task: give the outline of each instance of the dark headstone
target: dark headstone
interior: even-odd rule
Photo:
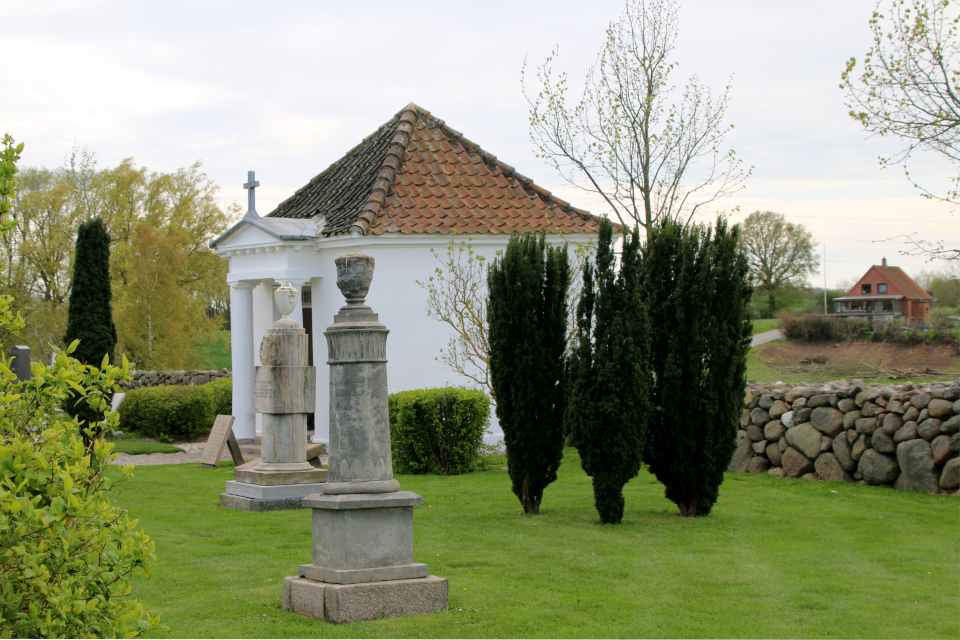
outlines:
[[[31,380],[30,361],[30,348],[22,345],[18,345],[11,348],[11,355],[13,359],[11,366],[11,371],[20,382]]]

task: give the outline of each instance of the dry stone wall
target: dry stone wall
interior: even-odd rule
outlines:
[[[121,382],[120,387],[125,390],[148,387],[167,386],[186,386],[199,385],[225,378],[231,378],[232,374],[224,368],[218,371],[214,370],[201,370],[153,371],[133,370],[130,381]]]
[[[815,480],[857,481],[868,484],[933,493],[960,493],[960,383],[960,379],[951,383],[937,383],[890,385],[875,383],[866,386],[861,380],[831,382],[819,385],[772,383],[754,383],[747,386],[736,450],[728,470],[735,472],[749,472]]]

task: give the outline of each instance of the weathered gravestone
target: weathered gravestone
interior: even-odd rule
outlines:
[[[228,446],[235,466],[243,465],[244,461],[239,445],[232,430],[232,426],[235,420],[234,416],[218,415],[215,421],[202,454],[200,462],[200,468],[217,468],[224,446]]]
[[[29,381],[31,379],[30,360],[30,348],[22,345],[18,345],[11,348],[12,363],[11,364],[11,371],[16,377],[19,382]]]
[[[313,563],[299,566],[299,575],[285,578],[283,588],[283,609],[335,623],[438,612],[448,607],[448,580],[430,575],[428,565],[413,562],[413,507],[424,503],[416,493],[402,491],[393,476],[387,399],[386,340],[388,332],[369,307],[363,304],[373,276],[374,258],[360,254],[350,254],[337,259],[338,286],[347,300],[326,332],[330,370],[330,446],[329,479],[320,492],[304,498],[303,504],[313,509]]]
[[[307,414],[314,411],[316,381],[315,368],[308,365],[308,336],[289,315],[297,304],[297,292],[289,283],[285,283],[273,295],[282,316],[264,336],[260,350],[261,365],[255,371],[254,409],[262,415],[262,447],[260,460],[238,466],[235,470],[235,480],[226,482],[226,491],[221,496],[221,506],[251,511],[283,510],[304,508],[301,498],[320,491],[327,476],[327,471],[315,467],[307,461]]]

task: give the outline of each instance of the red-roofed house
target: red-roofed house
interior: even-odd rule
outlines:
[[[883,257],[882,264],[872,266],[844,297],[834,299],[836,316],[864,318],[882,322],[891,322],[895,320],[902,320],[909,324],[924,324],[929,322],[931,304],[935,299],[900,268],[887,265],[887,260]]]
[[[507,244],[511,234],[543,230],[554,242],[589,243],[595,240],[600,219],[557,198],[415,104],[409,105],[263,218],[251,207],[242,220],[210,244],[229,264],[234,427],[237,438],[251,438],[260,430],[253,409],[253,367],[259,364],[259,346],[265,332],[279,316],[273,301],[273,289],[287,281],[301,292],[301,303],[291,315],[311,336],[311,363],[318,368],[314,442],[327,443],[329,382],[325,341],[321,336],[344,301],[336,285],[335,258],[355,251],[375,257],[376,267],[367,302],[391,332],[388,344],[388,391],[471,384],[436,361],[452,334],[447,326],[426,316],[427,293],[416,283],[431,279],[452,238],[470,240],[475,253],[491,261]]]

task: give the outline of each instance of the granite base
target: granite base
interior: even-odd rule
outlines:
[[[448,609],[448,580],[434,576],[414,579],[348,584],[332,584],[315,581],[297,576],[292,576],[284,578],[283,591],[283,609],[291,612],[336,624],[402,616],[419,615],[439,612]]]

